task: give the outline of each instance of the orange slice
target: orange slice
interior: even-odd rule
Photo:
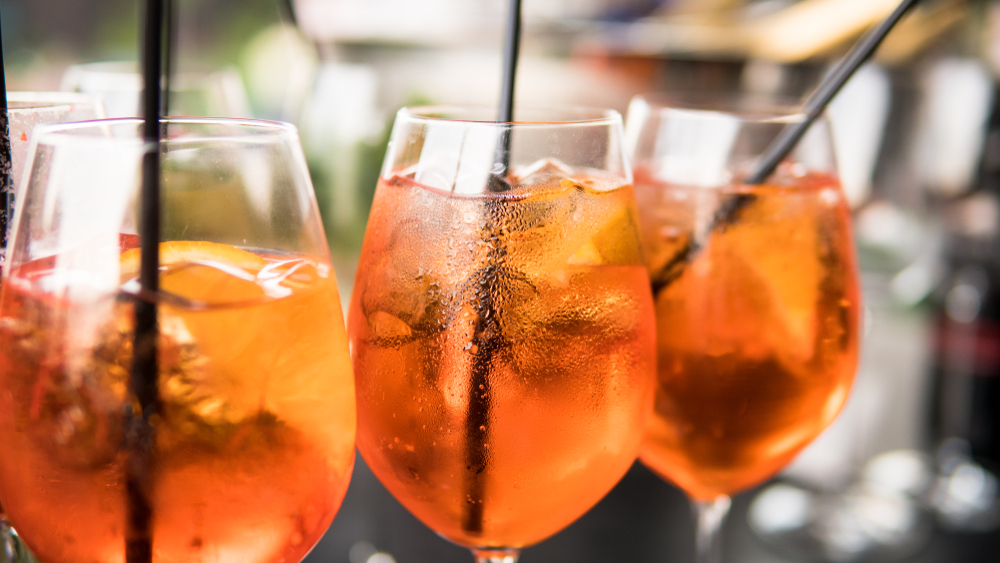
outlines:
[[[819,254],[819,227],[814,213],[801,209],[759,209],[759,207],[785,203],[761,198],[741,216],[740,221],[726,229],[713,232],[708,244],[688,267],[683,277],[670,286],[658,304],[659,343],[669,348],[716,356],[735,353],[747,358],[762,360],[770,356],[789,361],[789,365],[800,365],[814,356],[817,330],[817,312],[824,273]]]
[[[161,272],[160,284],[162,290],[190,299],[216,304],[258,300],[266,295],[256,280],[257,273],[268,264],[265,260],[254,254],[229,245],[200,241],[169,241],[160,244],[160,265],[165,271]],[[120,271],[123,281],[138,276],[140,263],[140,249],[133,249],[120,254]]]
[[[820,238],[817,212],[804,203],[794,210],[782,207],[787,203],[777,198],[760,197],[754,206],[765,209],[748,209],[741,223],[717,239],[716,243],[719,259],[741,264],[740,283],[744,286],[741,291],[748,294],[758,290],[768,304],[753,316],[762,332],[769,332],[775,341],[775,346],[801,361],[808,359],[814,352],[817,311],[824,272],[819,254]],[[755,220],[754,212],[774,220]]]
[[[202,241],[169,241],[160,244],[160,267],[172,267],[187,263],[208,262],[216,262],[251,272],[255,272],[266,266],[267,262],[257,255],[229,245]],[[135,248],[122,253],[120,259],[120,271],[123,280],[138,276],[140,267],[140,248]]]

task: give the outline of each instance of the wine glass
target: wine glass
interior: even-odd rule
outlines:
[[[9,129],[12,151],[12,177],[15,183],[20,180],[20,174],[27,156],[28,143],[32,130],[39,125],[75,122],[99,119],[104,117],[103,105],[98,98],[83,94],[64,92],[41,92],[15,91],[7,93]]]
[[[849,210],[837,176],[828,124],[820,120],[765,185],[751,186],[740,183],[784,126],[804,118],[793,108],[768,108],[749,99],[689,102],[682,98],[637,97],[630,107],[627,139],[633,158],[643,242],[656,304],[659,382],[654,413],[639,457],[645,465],[686,492],[695,505],[698,562],[705,563],[721,560],[719,533],[730,504],[729,495],[760,483],[775,474],[832,422],[845,403],[852,384],[858,357],[859,289]]]
[[[137,284],[140,239],[136,234],[141,161],[149,146],[142,141],[142,120],[108,120],[40,127],[33,135],[0,302],[0,477],[0,498],[21,538],[44,562],[123,561],[135,491],[126,485],[126,468],[137,455],[149,455],[152,561],[299,562],[324,533],[343,499],[353,468],[356,420],[353,378],[339,298],[305,162],[294,127],[277,123],[215,119],[166,119],[162,121],[162,228],[160,292],[150,295]],[[136,300],[155,301],[159,312],[159,378],[151,453],[137,452],[125,435],[136,399],[129,390]]]
[[[238,70],[230,66],[212,71],[178,72],[171,77],[169,109],[171,115],[201,116],[212,116],[234,118],[244,118],[252,115],[244,83]],[[74,65],[67,68],[62,78],[61,89],[68,92],[78,92],[96,96],[103,100],[109,117],[137,117],[140,113],[139,103],[143,86],[143,81],[137,63],[130,61],[113,61]]]
[[[10,185],[5,189],[5,195],[0,203],[0,214],[3,218],[0,238],[0,272],[3,266],[4,250],[9,232],[9,223],[15,203],[15,188],[21,177],[31,133],[36,125],[98,119],[103,117],[103,109],[99,100],[87,95],[56,92],[18,92],[7,92],[7,114],[11,153]],[[26,561],[28,557],[16,534],[9,526],[0,507],[0,550],[4,550],[2,556],[11,561]]]
[[[648,279],[642,262],[630,173],[620,139],[622,118],[615,112],[579,110],[521,111],[517,123],[492,123],[489,110],[434,107],[399,111],[367,229],[349,315],[349,330],[358,394],[360,452],[379,480],[418,519],[445,538],[471,549],[479,562],[515,562],[521,549],[549,537],[582,515],[615,485],[635,459],[652,404],[655,370],[654,323]]]
[[[8,92],[7,97],[7,112],[11,153],[11,188],[7,193],[6,207],[2,209],[9,221],[12,217],[12,210],[14,206],[14,189],[20,180],[32,131],[37,125],[83,121],[104,118],[103,107],[99,99],[81,94],[57,92]],[[8,232],[3,232],[3,241],[0,245],[0,263]]]

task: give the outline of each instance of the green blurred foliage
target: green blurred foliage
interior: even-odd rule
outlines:
[[[353,149],[357,173],[354,177],[354,185],[344,185],[338,182],[337,159],[332,159],[321,153],[310,153],[307,158],[308,164],[324,226],[331,249],[336,255],[350,257],[359,255],[365,233],[368,219],[387,150],[395,115],[393,110],[388,116],[381,133],[372,139],[359,141]],[[335,190],[355,190],[357,206],[352,212],[350,221],[338,221],[334,214]],[[406,99],[404,106],[416,106],[431,105],[434,100],[421,94],[415,94]]]
[[[313,154],[308,160],[309,170],[313,183],[326,234],[331,248],[337,255],[349,257],[359,254],[365,232],[368,218],[387,148],[391,126],[391,121],[376,139],[358,142],[353,149],[353,156],[357,162],[357,171],[355,185],[345,185],[337,180],[337,171],[331,167],[330,160]],[[358,207],[352,211],[350,222],[339,221],[334,215],[335,199],[334,190],[356,190]]]
[[[181,2],[182,10],[181,20],[183,25],[189,26],[196,39],[193,44],[181,49],[182,57],[186,54],[197,60],[199,65],[216,66],[236,63],[245,47],[255,35],[267,27],[283,20],[281,0],[175,0]]]
[[[8,67],[17,68],[55,59],[70,63],[136,59],[139,52],[140,9],[144,4],[142,0],[0,0],[3,27],[4,51]],[[175,0],[178,17],[177,22],[182,43],[180,47],[180,66],[215,67],[236,62],[242,50],[254,35],[268,26],[280,22],[283,17],[282,0]]]

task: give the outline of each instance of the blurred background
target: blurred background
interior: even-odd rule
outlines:
[[[785,563],[809,561],[1000,562],[1000,96],[1000,1],[926,0],[890,37],[875,60],[854,78],[830,110],[844,185],[854,208],[866,310],[862,361],[852,398],[839,421],[774,482],[738,496],[726,530],[725,559],[732,563]],[[172,114],[255,117],[291,121],[299,126],[345,297],[348,293],[392,117],[399,106],[418,103],[496,104],[499,91],[504,0],[176,0],[177,46]],[[524,0],[526,27],[517,94],[519,104],[610,106],[624,113],[633,94],[665,90],[756,94],[800,100],[867,27],[889,13],[898,0]],[[135,72],[139,14],[136,0],[0,0],[9,87],[21,90],[72,90],[100,94],[112,116],[135,115],[140,82]],[[693,561],[693,527],[684,495],[637,465],[615,491],[577,524],[524,554],[522,562]],[[468,563],[468,553],[443,541],[416,521],[386,493],[360,460],[343,508],[310,563]]]

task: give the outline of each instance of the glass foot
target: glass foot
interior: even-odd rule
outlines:
[[[473,549],[472,551],[477,563],[517,563],[519,555],[519,549],[493,548],[486,549]]]
[[[22,542],[15,531],[6,520],[0,518],[0,563],[38,563],[36,559]]]
[[[905,496],[858,486],[840,493],[817,492],[786,484],[776,484],[766,489],[753,500],[748,517],[750,526],[759,537],[780,552],[805,560],[839,563],[849,561],[899,561],[915,553],[925,545],[933,530],[933,518],[912,499]]]

